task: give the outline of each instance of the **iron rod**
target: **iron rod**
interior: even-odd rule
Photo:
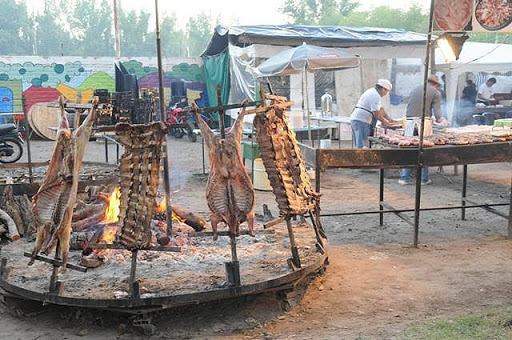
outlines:
[[[384,206],[380,202],[384,202],[384,169],[380,168],[382,169],[379,169],[379,209],[381,211],[383,211]],[[384,215],[382,213],[380,214],[379,215],[379,222],[380,226],[383,226],[383,219]]]
[[[463,166],[462,191],[462,201],[461,216],[461,220],[465,220],[465,212],[466,214],[465,208],[464,208],[466,204],[467,184],[467,180],[468,166],[466,165]]]
[[[415,226],[414,222],[410,222],[412,221],[407,217],[402,215],[402,213],[397,211],[390,205],[384,202],[382,202],[378,205],[381,207],[385,207],[392,210],[390,211],[394,213],[394,214],[405,222],[409,224],[414,227]],[[382,214],[381,215],[382,217]]]
[[[32,163],[31,156],[31,146],[30,141],[31,133],[31,129],[27,116],[26,104],[26,100],[25,96],[22,96],[22,105],[23,109],[24,119],[26,130],[26,134],[25,138],[27,145],[27,155],[28,163],[29,179],[29,183],[33,183]]]
[[[176,252],[181,252],[181,247],[156,246],[149,246],[147,247],[143,247],[137,248],[138,250],[153,251],[159,251]],[[126,249],[126,247],[120,244],[102,243],[93,243],[90,248],[99,249]]]
[[[159,86],[159,100],[160,118],[161,122],[166,123],[165,108],[164,91],[163,72],[161,46],[160,28],[158,10],[158,0],[155,0],[156,31],[157,58],[158,64]],[[170,179],[168,159],[168,134],[163,135],[165,139],[164,148],[164,154],[162,158],[164,171],[163,170],[166,209],[167,235],[172,238],[172,213],[170,193]]]
[[[417,248],[419,239],[419,225],[421,198],[421,171],[423,163],[423,150],[424,126],[426,111],[426,100],[427,82],[429,73],[431,44],[430,42],[432,33],[433,21],[434,0],[431,0],[427,37],[424,68],[423,87],[423,93],[421,109],[421,122],[419,130],[419,142],[416,181],[415,200],[414,232],[413,247]],[[431,112],[429,112],[430,116]]]
[[[393,209],[395,210],[362,211],[358,212],[336,213],[324,213],[319,216],[324,217],[345,216],[352,215],[374,214],[389,213],[394,213],[401,212],[399,213],[408,212],[414,212],[416,209]],[[494,206],[508,206],[510,203],[493,203],[491,204],[484,204],[470,205],[466,205],[465,208],[482,208],[485,206],[489,207]],[[457,209],[461,209],[463,206],[451,206],[449,207],[441,207],[425,208],[421,208],[421,211],[446,210]],[[379,204],[385,204],[384,202]]]
[[[54,259],[44,256],[40,255],[36,255],[35,259],[44,262],[59,266],[62,266],[62,261],[60,260]],[[66,267],[66,268],[82,272],[87,272],[87,267],[85,267],[68,263],[67,262]],[[32,257],[32,254],[29,252],[24,252],[24,256],[27,257]]]
[[[510,197],[509,207],[508,224],[508,238],[512,238],[512,176],[511,174]]]
[[[134,298],[134,286],[136,275],[137,260],[138,250],[136,249],[132,251],[131,262],[130,272],[129,283],[129,295]]]
[[[208,237],[213,236],[213,232],[207,231],[209,232],[197,232],[189,233],[189,237]],[[273,230],[259,230],[254,232],[259,235],[266,235],[273,234],[276,232]],[[217,231],[217,236],[230,236],[229,231],[219,231],[218,233]],[[249,235],[249,231],[247,230],[241,230],[239,235]]]

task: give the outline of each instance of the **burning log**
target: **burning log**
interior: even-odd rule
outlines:
[[[19,239],[20,237],[18,230],[14,221],[4,210],[0,209],[0,220],[6,225],[9,236],[10,239],[14,241]]]
[[[97,225],[90,230],[86,231],[72,232],[70,239],[70,250],[85,250],[90,247],[92,243],[97,243],[102,236],[104,232],[104,225]]]
[[[172,212],[182,219],[184,223],[190,226],[196,231],[201,231],[205,229],[205,223],[206,223],[205,219],[198,215],[184,208],[179,207],[175,205],[171,205]]]
[[[104,215],[105,206],[103,203],[97,204],[99,203],[95,203],[93,204],[85,204],[83,208],[79,210],[74,212],[72,219],[72,222],[77,222],[97,214],[100,212]]]

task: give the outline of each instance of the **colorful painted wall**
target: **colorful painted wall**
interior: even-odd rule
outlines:
[[[10,112],[19,113],[23,112],[21,102],[24,95],[27,112],[34,103],[55,101],[61,94],[67,97],[70,101],[84,103],[91,100],[95,89],[106,89],[110,92],[115,92],[115,71],[114,67],[115,59],[107,57],[90,58],[74,57],[48,57],[18,56],[12,57],[0,55],[0,112]],[[167,104],[171,94],[171,82],[180,81],[185,81],[189,102],[195,101],[201,106],[207,105],[206,86],[203,79],[202,62],[200,58],[167,58],[162,61],[164,72],[164,87]],[[123,58],[119,60],[129,72],[137,77],[140,88],[158,88],[159,84],[158,79],[157,58]]]

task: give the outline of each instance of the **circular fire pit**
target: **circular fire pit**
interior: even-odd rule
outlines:
[[[241,284],[237,286],[229,283],[226,267],[231,258],[229,237],[219,237],[218,241],[213,241],[211,236],[194,237],[193,233],[181,236],[184,243],[180,252],[150,251],[138,250],[137,263],[137,281],[140,292],[134,296],[130,291],[130,270],[132,255],[131,251],[116,249],[100,250],[106,260],[100,267],[82,272],[68,269],[67,273],[59,275],[61,288],[58,292],[50,292],[50,283],[52,279],[52,265],[37,260],[33,266],[27,266],[28,258],[24,256],[24,252],[31,250],[32,245],[23,240],[10,243],[2,248],[2,261],[0,285],[3,289],[14,297],[54,304],[82,307],[109,309],[131,313],[139,313],[260,293],[268,291],[291,291],[294,285],[315,273],[323,272],[327,261],[327,255],[322,247],[317,247],[317,240],[313,228],[305,223],[296,224],[293,228],[296,244],[301,262],[300,269],[290,264],[290,242],[285,223],[281,223],[268,230],[260,230],[254,238],[246,235],[240,236],[237,240],[239,248],[238,252]],[[71,252],[70,263],[77,263],[82,255],[77,251]]]

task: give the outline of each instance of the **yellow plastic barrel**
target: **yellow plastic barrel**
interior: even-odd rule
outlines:
[[[253,174],[254,172],[253,181],[253,185],[254,189],[258,190],[267,191],[271,191],[272,189],[264,166],[261,158],[258,158],[254,159],[254,165]]]

